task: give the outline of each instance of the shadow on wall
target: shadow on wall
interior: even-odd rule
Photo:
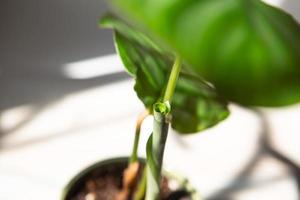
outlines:
[[[114,49],[111,34],[108,30],[99,29],[97,22],[99,17],[104,14],[107,9],[104,0],[89,0],[88,2],[83,0],[74,1],[66,0],[48,0],[44,1],[32,0],[23,1],[13,0],[1,0],[0,5],[0,88],[1,93],[0,106],[0,111],[13,107],[26,104],[44,104],[50,101],[54,101],[69,93],[85,89],[129,77],[124,74],[117,74],[96,79],[78,81],[65,78],[62,73],[62,67],[64,64],[101,56],[102,55],[113,53]]]
[[[100,16],[106,12],[107,8],[104,0],[91,0],[87,1],[83,0],[74,1],[68,0],[48,0],[44,1],[32,0],[21,1],[15,0],[0,0],[0,93],[0,122],[1,120],[1,113],[6,110],[25,105],[33,106],[33,111],[25,120],[20,122],[11,131],[4,131],[0,125],[0,139],[17,129],[28,123],[48,105],[59,100],[68,94],[126,79],[130,77],[125,73],[116,73],[90,79],[82,80],[74,80],[66,78],[63,74],[63,66],[67,63],[71,63],[96,57],[103,55],[114,53],[111,31],[98,28],[97,22]],[[101,67],[110,67],[108,66],[98,66]]]

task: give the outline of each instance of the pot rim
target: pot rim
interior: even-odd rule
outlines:
[[[59,199],[63,200],[66,200],[66,198],[71,190],[80,179],[85,176],[92,171],[102,166],[118,162],[128,162],[129,158],[129,157],[124,156],[122,157],[117,157],[101,160],[95,163],[88,166],[89,167],[84,168],[80,171],[67,183],[62,192],[61,198]],[[191,195],[192,200],[202,200],[202,199],[195,189],[186,178],[181,177],[177,175],[164,170],[163,169],[163,174],[167,177],[181,183],[183,187],[181,187],[187,190]],[[143,158],[138,158],[140,162],[145,163],[146,160]]]
[[[86,167],[81,170],[69,181],[67,183],[63,189],[60,200],[66,200],[66,198],[70,191],[79,180],[80,182],[80,179],[92,171],[102,166],[110,164],[117,162],[121,162],[125,161],[127,162],[129,158],[124,156],[125,157],[120,157],[110,158],[102,160],[99,161]],[[141,162],[144,162],[144,159],[140,159]]]

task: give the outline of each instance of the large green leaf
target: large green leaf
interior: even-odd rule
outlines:
[[[107,16],[102,19],[102,26],[111,27],[115,29],[115,43],[117,51],[129,73],[135,78],[136,82],[134,87],[137,94],[148,109],[152,110],[153,104],[162,99],[162,98],[174,58],[172,54],[164,51],[151,41],[148,37],[133,29],[125,23],[121,21],[113,16]],[[182,133],[189,133],[198,132],[214,125],[226,118],[229,114],[227,107],[227,102],[220,99],[216,94],[213,88],[199,78],[183,72],[180,75],[172,103],[172,127],[176,130]]]
[[[268,5],[259,0],[138,0],[110,0],[113,8],[137,28],[166,46],[180,54],[192,70],[214,84],[219,93],[230,100],[245,105],[272,106],[280,106],[295,103],[300,100],[300,26],[290,15],[279,9]]]

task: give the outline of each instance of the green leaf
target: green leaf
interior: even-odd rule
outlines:
[[[190,75],[181,74],[179,78],[175,94],[174,95],[172,106],[172,111],[173,115],[172,122],[172,127],[176,130],[182,133],[187,133],[204,130],[208,128],[213,126],[224,119],[228,118],[229,112],[225,106],[227,102],[219,98],[214,90],[196,77],[193,77]]]
[[[166,46],[180,54],[185,61],[189,63],[188,67],[200,76],[213,83],[219,94],[230,100],[244,105],[267,106],[279,106],[288,105],[300,101],[300,26],[290,15],[279,9],[268,5],[259,0],[148,0],[144,1],[136,0],[111,0],[112,7],[138,29],[145,33],[152,38],[159,41],[161,45]]]
[[[146,36],[137,31],[131,30],[131,27],[113,16],[106,16],[103,21],[110,21],[110,24],[106,23],[106,27],[111,27],[115,29],[115,42],[116,48],[125,66],[131,75],[135,78],[136,82],[134,87],[137,94],[147,108],[152,111],[153,104],[162,99],[173,62],[174,57],[171,53],[167,53]],[[189,133],[198,132],[214,125],[226,118],[229,114],[226,101],[220,99],[213,88],[199,78],[188,74],[188,72],[181,72],[172,103],[172,127],[176,130],[182,133]]]

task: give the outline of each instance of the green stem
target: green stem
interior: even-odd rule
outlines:
[[[145,119],[149,114],[149,110],[146,110],[144,111],[139,115],[137,120],[135,132],[134,143],[131,156],[129,160],[129,164],[131,164],[137,161],[138,159],[138,148],[140,135],[141,127],[142,124]]]
[[[159,200],[160,189],[161,171],[162,167],[163,157],[168,131],[170,120],[169,116],[171,110],[170,103],[174,94],[175,89],[180,71],[182,63],[181,58],[177,56],[171,71],[165,92],[164,99],[163,97],[163,102],[158,102],[153,106],[154,120],[153,128],[153,132],[148,140],[147,145],[147,181],[146,200]]]
[[[134,200],[143,200],[145,195],[147,182],[147,169],[146,171],[147,166],[145,164],[145,169],[144,167],[142,177],[138,184],[137,189],[134,195]]]
[[[154,106],[154,122],[153,126],[152,143],[152,153],[154,156],[154,161],[155,163],[158,167],[158,178],[160,178],[160,175],[163,158],[164,150],[167,137],[168,133],[169,124],[169,120],[168,115],[170,111],[170,107],[169,103],[156,103]]]
[[[182,61],[180,57],[178,55],[175,60],[174,64],[172,68],[171,75],[170,73],[169,79],[167,85],[167,86],[163,100],[163,102],[170,101],[171,101],[174,93],[178,77],[181,69]]]
[[[146,149],[147,151],[147,181],[146,200],[156,200],[159,198],[160,190],[161,171],[164,151],[166,141],[168,133],[169,121],[170,106],[168,102],[162,103],[159,102],[154,105],[154,119],[153,132],[148,140]]]

